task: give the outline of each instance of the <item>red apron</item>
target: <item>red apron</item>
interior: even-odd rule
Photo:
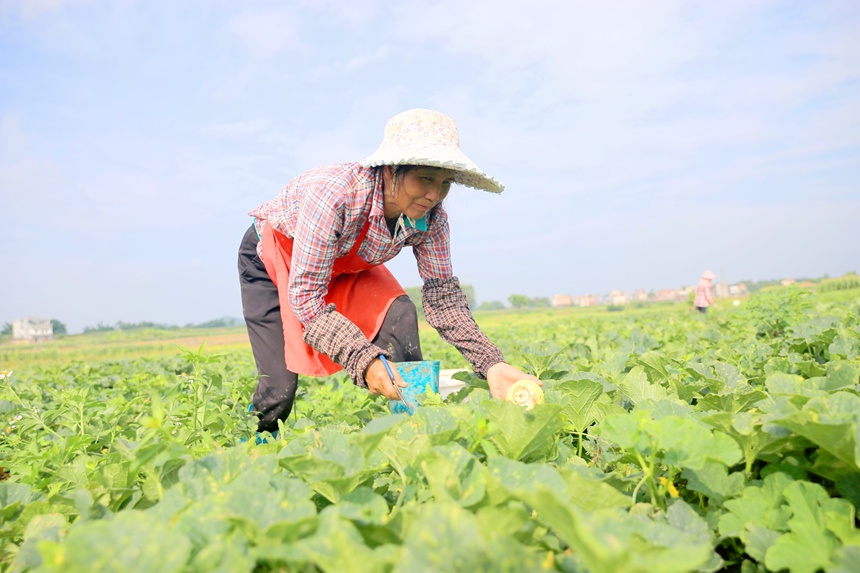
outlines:
[[[372,265],[359,257],[357,253],[369,229],[369,219],[365,224],[354,246],[348,254],[334,261],[331,280],[324,300],[326,304],[334,303],[338,311],[352,321],[370,341],[375,338],[394,299],[406,293],[385,265]],[[311,376],[325,376],[343,369],[327,356],[318,352],[303,341],[303,326],[294,313],[288,299],[288,288],[293,246],[293,239],[273,229],[266,221],[262,234],[262,259],[270,279],[277,286],[284,332],[286,365],[291,372]]]

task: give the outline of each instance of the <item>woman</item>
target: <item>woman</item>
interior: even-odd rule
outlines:
[[[334,165],[307,171],[290,182],[276,198],[249,212],[256,219],[244,236],[238,255],[243,311],[260,378],[252,400],[260,431],[274,431],[291,410],[296,391],[298,375],[325,376],[344,368],[355,384],[394,400],[398,397],[380,356],[396,362],[422,360],[415,306],[383,264],[411,245],[423,283],[422,295],[425,317],[446,341],[454,345],[489,384],[493,397],[503,399],[510,385],[521,378],[537,379],[506,363],[502,354],[478,328],[451,265],[447,216],[442,203],[453,183],[499,193],[504,186],[484,173],[460,151],[455,121],[436,111],[417,109],[398,114],[386,124],[382,145],[362,162]],[[394,368],[396,384],[406,385]]]
[[[696,288],[695,292],[694,307],[701,313],[706,313],[708,307],[714,303],[711,288],[712,280],[716,278],[716,276],[712,271],[706,270],[703,274]]]

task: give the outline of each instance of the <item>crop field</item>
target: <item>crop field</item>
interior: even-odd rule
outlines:
[[[758,293],[734,307],[728,300],[704,316],[681,305],[629,308],[619,312],[550,309],[519,314],[507,312],[479,314],[478,321],[511,361],[543,379],[546,401],[530,409],[490,399],[484,382],[466,374],[467,388],[445,399],[429,393],[413,416],[388,414],[388,401],[353,387],[343,373],[324,379],[302,379],[296,408],[277,437],[255,444],[255,420],[246,412],[257,377],[243,330],[73,336],[36,347],[0,345],[0,572],[209,572],[516,572],[547,571],[609,573],[737,572],[850,573],[860,572],[860,536],[856,513],[860,500],[860,288],[822,293],[792,287]],[[442,368],[465,368],[463,358],[429,329],[421,330],[425,358],[443,361]]]

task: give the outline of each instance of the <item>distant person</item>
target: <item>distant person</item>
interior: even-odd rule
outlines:
[[[694,303],[695,308],[701,313],[706,313],[709,306],[714,303],[711,288],[712,282],[717,276],[710,270],[706,270],[703,274],[696,287]]]
[[[439,112],[414,108],[388,120],[380,147],[363,161],[311,169],[297,176],[274,198],[249,212],[255,219],[241,242],[238,260],[243,310],[260,379],[253,396],[253,409],[259,417],[258,431],[276,431],[280,420],[286,420],[294,402],[299,374],[320,377],[345,369],[355,385],[396,400],[397,394],[379,355],[396,362],[422,360],[416,308],[392,274],[383,266],[406,246],[411,246],[423,284],[422,294],[425,319],[470,362],[477,375],[487,379],[493,397],[502,398],[517,379],[537,379],[506,363],[500,350],[487,339],[474,320],[465,295],[451,267],[448,218],[442,203],[453,183],[497,193],[504,191],[501,183],[485,174],[460,149],[456,122]],[[407,386],[395,368],[396,383]]]

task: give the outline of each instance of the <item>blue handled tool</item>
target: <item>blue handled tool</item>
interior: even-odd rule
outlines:
[[[406,400],[399,386],[396,382],[394,374],[392,369],[388,361],[384,355],[380,354],[379,356],[391,380],[392,384],[399,399],[406,407],[410,414],[414,412],[414,407]]]

